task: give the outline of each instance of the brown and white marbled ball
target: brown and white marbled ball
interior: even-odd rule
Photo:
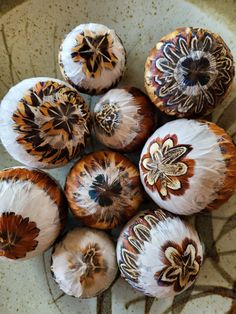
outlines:
[[[168,123],[158,129],[148,140],[145,145],[141,154],[140,163],[140,170],[141,180],[146,191],[153,200],[161,207],[174,213],[187,215],[195,213],[205,209],[216,209],[230,198],[236,190],[236,148],[231,139],[226,132],[215,124],[205,121],[180,119]]]
[[[115,246],[106,233],[97,230],[93,230],[86,228],[76,228],[69,232],[61,241],[55,245],[51,261],[52,259],[51,269],[55,280],[58,284],[61,290],[67,294],[79,298],[90,298],[98,295],[110,287],[115,280],[118,270],[115,251]]]
[[[62,74],[65,79],[66,80],[79,91],[91,95],[104,93],[111,88],[117,85],[124,73],[126,65],[126,53],[123,45],[120,39],[115,32],[103,24],[89,23],[87,24],[82,24],[73,29],[65,38],[61,45],[59,55],[59,63]]]
[[[155,105],[161,110],[170,115],[174,115],[178,117],[197,117],[210,114],[216,106],[220,104],[225,97],[231,87],[235,72],[233,58],[230,50],[226,44],[220,36],[207,30],[199,28],[186,27],[184,28],[179,28],[162,38],[150,52],[145,65],[145,87],[150,98]]]
[[[94,109],[93,118],[95,133],[96,136],[102,144],[112,149],[125,152],[130,152],[138,150],[142,146],[153,130],[155,121],[155,115],[154,108],[149,99],[142,91],[134,87],[126,87],[128,88],[116,89],[112,89],[103,96],[96,105]]]
[[[0,171],[0,259],[17,260],[30,258],[40,254],[47,250],[53,243],[56,239],[64,226],[67,215],[67,202],[62,190],[55,181],[44,172],[37,170],[30,170],[26,168],[9,168]]]
[[[40,77],[24,80],[13,87],[9,91],[3,99],[0,108],[0,120],[1,124],[0,133],[1,140],[6,149],[13,158],[22,163],[30,167],[47,168],[53,168],[63,166],[72,159],[78,156],[85,145],[86,139],[90,132],[89,127],[90,115],[88,107],[83,98],[79,95],[77,91],[66,83],[56,79]]]
[[[140,213],[128,222],[121,233],[117,245],[117,259],[121,274],[132,287],[143,293],[152,297],[162,298],[173,296],[182,292],[191,286],[194,282],[199,272],[203,259],[203,249],[196,231],[188,224],[178,217],[174,216],[158,208],[154,210],[148,210]]]
[[[118,153],[110,151],[99,151],[90,154],[84,157],[77,162],[71,170],[66,181],[65,192],[71,209],[74,215],[87,225],[91,227],[102,229],[111,229],[125,222],[135,215],[143,198],[143,193],[138,170],[130,160]]]

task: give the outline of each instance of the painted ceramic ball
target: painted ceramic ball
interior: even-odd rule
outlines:
[[[92,95],[97,94],[101,94],[118,84],[125,70],[126,62],[126,52],[120,39],[115,32],[102,24],[89,23],[87,24],[82,24],[73,29],[66,37],[62,43],[59,53],[59,63],[62,74],[67,81],[81,92]]]
[[[85,224],[91,227],[102,229],[111,229],[127,221],[135,215],[143,199],[143,192],[139,176],[139,171],[130,160],[118,153],[110,151],[99,151],[90,154],[84,157],[77,162],[71,170],[66,180],[65,192],[71,209],[74,215],[78,218]]]
[[[2,143],[10,155],[16,160],[30,167],[47,168],[53,168],[63,166],[72,159],[78,156],[85,145],[85,141],[90,132],[88,127],[90,116],[88,107],[84,100],[75,89],[60,80],[49,78],[31,78],[23,81],[12,87],[3,99],[0,108],[0,120],[1,122],[0,135]]]
[[[128,87],[130,88],[113,89],[106,93],[95,106],[93,116],[94,127],[96,136],[102,144],[112,149],[126,152],[130,152],[138,150],[142,146],[153,130],[155,121],[155,115],[153,106],[147,96],[140,90],[134,87]]]
[[[131,286],[146,295],[153,297],[161,298],[173,296],[182,292],[193,284],[200,270],[203,259],[203,249],[196,231],[188,224],[179,218],[168,213],[160,209],[150,210],[140,213],[129,222],[124,228],[120,235],[117,245],[117,259],[121,274]]]
[[[140,160],[140,170],[141,180],[147,193],[159,206],[172,212],[186,215],[195,213],[205,209],[216,209],[230,198],[236,189],[236,148],[231,139],[226,132],[215,124],[205,121],[180,119],[168,123],[158,129],[147,141],[143,149]]]
[[[231,87],[235,72],[232,54],[229,48],[220,36],[209,31],[199,28],[185,27],[187,28],[179,28],[173,32],[162,38],[150,52],[145,65],[145,87],[153,103],[161,110],[170,115],[174,115],[178,117],[197,117],[210,114],[217,105],[221,103],[224,98]]]
[[[26,168],[9,168],[0,171],[0,260],[18,260],[31,258],[44,252],[53,244],[64,226],[67,215],[67,202],[62,190],[56,182],[44,172],[37,170],[30,170]]]
[[[56,244],[52,255],[52,260],[51,269],[55,280],[62,291],[69,295],[80,298],[89,298],[94,297],[108,289],[115,280],[118,270],[115,251],[115,246],[106,233],[97,230],[93,230],[86,228],[76,228],[68,233],[62,241]]]

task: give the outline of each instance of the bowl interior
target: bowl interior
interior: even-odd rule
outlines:
[[[0,96],[1,99],[10,87],[26,77],[44,76],[62,79],[57,60],[59,45],[66,34],[78,24],[90,22],[102,23],[115,30],[121,38],[127,51],[128,56],[127,71],[119,86],[132,85],[143,89],[144,65],[148,52],[162,36],[181,26],[193,26],[206,28],[220,34],[231,49],[236,61],[235,12],[235,1],[194,0],[188,1],[181,0],[155,1],[129,0],[125,1],[103,0],[98,1],[86,0],[56,1],[40,0],[1,0],[0,7]],[[96,313],[137,313],[223,313],[236,306],[232,302],[236,297],[236,293],[233,289],[236,277],[235,256],[236,217],[235,212],[236,197],[233,196],[230,201],[217,211],[197,216],[192,220],[205,244],[206,258],[195,287],[174,298],[163,300],[156,300],[143,296],[136,292],[120,278],[112,288],[101,296],[90,300],[79,300],[64,295],[55,284],[50,274],[50,251],[41,256],[28,261],[17,263],[1,262],[0,278],[1,312],[5,314],[22,313],[32,313],[36,308],[38,314],[51,313],[89,314]],[[213,112],[212,119],[227,130],[236,141],[236,90],[235,83],[227,100]],[[18,165],[0,145],[0,168]],[[65,167],[48,171],[63,185],[67,174],[73,162]],[[101,147],[93,137],[86,151],[90,151]],[[99,98],[84,96],[92,108]],[[137,162],[139,154],[130,154],[130,158]],[[70,220],[71,226],[78,223]]]

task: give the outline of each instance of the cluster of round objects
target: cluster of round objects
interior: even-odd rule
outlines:
[[[149,296],[161,298],[175,295],[190,287],[197,277],[203,261],[203,247],[196,231],[186,220],[176,215],[189,215],[205,210],[214,210],[227,201],[236,190],[236,149],[231,139],[225,131],[212,122],[190,119],[208,115],[221,104],[231,87],[234,76],[233,58],[230,50],[220,36],[200,28],[180,28],[162,38],[150,52],[146,61],[144,78],[147,95],[136,87],[115,88],[124,73],[126,65],[126,53],[121,40],[115,32],[104,25],[91,23],[80,25],[71,31],[62,42],[59,53],[59,64],[65,82],[52,78],[42,77],[27,79],[12,87],[3,99],[0,108],[0,135],[2,143],[11,156],[27,167],[10,168],[0,171],[0,259],[20,260],[39,255],[54,244],[51,262],[51,269],[54,279],[66,294],[80,298],[94,297],[110,287],[117,277],[118,270],[131,286]],[[64,193],[57,182],[41,170],[29,168],[52,168],[62,166],[79,157],[67,175]],[[84,227],[75,228],[57,239],[65,225],[68,207]],[[87,140],[93,131],[96,137],[105,149],[82,156]],[[177,119],[156,128],[158,111],[155,107]],[[92,112],[79,92],[91,95],[101,95]],[[125,224],[118,238],[116,249],[113,242],[104,230],[110,230]],[[140,151],[139,168],[122,154]],[[140,206],[148,196],[155,202],[148,210],[140,211]]]

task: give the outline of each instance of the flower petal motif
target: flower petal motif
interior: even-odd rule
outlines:
[[[127,238],[129,239],[128,240],[130,244],[131,244],[133,248],[135,248],[137,253],[141,253],[143,249],[143,247],[142,242],[137,239],[135,238],[137,237],[131,236]]]
[[[176,162],[174,165],[173,162],[174,158],[168,162],[170,163],[168,165],[165,160],[164,162],[163,160],[163,167],[160,167],[160,171],[162,169],[165,174],[168,178],[167,181],[170,181],[169,177],[177,176],[178,177],[183,175],[186,174],[186,173],[188,169],[186,164],[182,162]]]
[[[234,74],[234,68],[232,55],[229,49],[221,38],[217,35],[202,29],[188,28],[179,29],[170,36],[164,37],[161,41],[159,47],[156,52],[152,52],[150,58],[151,63],[150,68],[147,69],[146,86],[152,100],[162,110],[168,112],[175,112],[181,116],[198,116],[204,114],[210,113],[215,106],[219,103],[226,93],[233,80]],[[149,80],[150,75],[153,79]]]
[[[159,191],[161,196],[164,198],[168,196],[168,194],[167,183],[165,179],[163,179],[162,181],[161,179],[161,184],[160,189]]]
[[[166,58],[161,58],[156,60],[156,67],[159,71],[164,72],[165,72],[166,77],[169,73],[169,75],[173,76],[174,66],[170,61],[165,59]]]
[[[152,158],[144,158],[143,161],[143,165],[146,169],[153,170],[152,165]]]
[[[135,226],[134,226],[133,230],[135,235],[136,235],[137,239],[143,242],[144,241],[150,241],[151,237],[149,228],[144,225],[140,224],[139,224]]]
[[[174,291],[179,292],[185,289],[189,283],[195,280],[200,268],[201,263],[201,259],[198,255],[197,247],[195,242],[187,238],[183,240],[181,247],[176,243],[172,242],[168,243],[162,247],[163,252],[164,256],[164,264],[166,264],[162,271],[156,272],[155,277],[159,285],[173,285]]]
[[[193,148],[189,145],[183,144],[185,145],[178,144],[178,140],[176,135],[169,135],[162,139],[158,138],[152,141],[148,147],[146,155],[145,153],[141,160],[141,167],[147,187],[154,191],[157,190],[162,199],[170,198],[170,194],[183,195],[189,185],[188,180],[193,174],[193,169],[194,161],[186,158],[186,156]]]
[[[108,69],[113,69],[116,64],[118,59],[114,54],[112,50],[113,43],[112,36],[108,33],[102,35],[98,35],[88,30],[84,30],[84,32],[78,34],[76,38],[77,44],[72,50],[71,56],[74,62],[79,62],[83,63],[83,70],[88,78],[95,77],[99,77],[103,68]]]
[[[171,147],[166,150],[164,145],[163,160],[163,161],[165,164],[172,163],[172,164],[187,153],[187,149],[188,150],[186,146],[181,146]],[[164,144],[165,146],[165,143]]]
[[[115,104],[111,103],[110,104],[104,103],[102,106],[102,110],[96,113],[95,115],[95,119],[100,127],[108,134],[110,135],[114,134],[115,129],[116,127],[119,123],[119,115],[117,106]]]
[[[16,215],[15,213],[11,212],[4,212],[0,217],[0,256],[4,256],[8,258],[13,259],[24,258],[28,252],[35,250],[39,242],[35,239],[38,237],[40,231],[37,227],[35,222],[29,221],[29,218],[24,218],[20,215]]]
[[[123,249],[121,253],[121,256],[122,262],[120,265],[120,267],[122,271],[126,276],[128,279],[129,280],[133,280],[136,282],[138,282],[139,270],[138,272],[137,262],[136,260],[137,256],[133,253],[125,249]]]
[[[179,55],[176,52],[176,48],[174,44],[175,43],[167,42],[163,49],[163,53],[167,60],[169,60],[172,64],[176,64],[177,63],[179,59]]]
[[[169,177],[167,181],[166,179],[166,183],[167,187],[173,190],[179,190],[181,187],[181,182],[176,178],[175,177],[173,178],[170,177],[170,179]]]
[[[160,155],[159,157],[159,155],[161,152],[159,144],[157,142],[153,142],[151,146],[150,147],[150,154],[152,159],[155,160],[159,160]]]
[[[147,174],[146,178],[149,185],[154,185],[158,179],[158,177],[155,171],[151,171]]]
[[[165,155],[167,151],[174,146],[174,141],[170,138],[169,138],[166,140],[165,141],[162,146],[162,148]]]
[[[179,39],[179,44],[180,50],[183,55],[188,56],[189,52],[189,50],[187,46],[187,42],[181,37]]]
[[[132,231],[132,235],[128,236],[127,241],[127,247],[132,246],[132,251],[128,250],[124,246],[121,251],[121,260],[119,264],[122,273],[126,278],[127,280],[133,282],[138,283],[139,279],[140,271],[138,266],[137,261],[138,254],[143,252],[143,246],[145,242],[150,241],[151,237],[150,231],[153,226],[159,221],[156,216],[151,214],[144,217],[148,225],[140,224],[134,225]]]

